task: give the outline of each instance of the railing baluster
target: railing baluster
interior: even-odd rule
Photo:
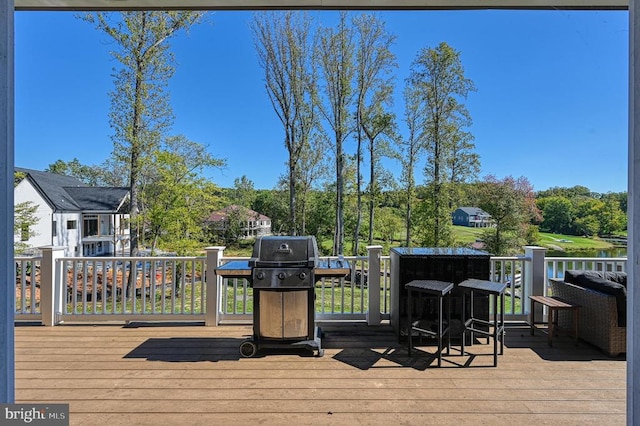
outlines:
[[[100,320],[112,317],[125,318],[129,315],[139,317],[185,318],[203,314],[206,296],[202,272],[207,266],[204,258],[186,257],[132,257],[114,258],[59,258],[55,264],[60,273],[64,303],[61,319],[72,314],[73,319],[91,318]],[[320,279],[316,285],[316,310],[325,320],[363,319],[369,309],[377,309],[389,319],[390,267],[389,256],[380,256],[380,271],[370,270],[366,256],[344,257],[352,265],[348,277]],[[514,257],[491,257],[491,279],[509,283],[506,314],[521,318],[525,311],[526,300],[521,298],[528,293],[523,275],[526,258]],[[16,259],[16,297],[20,298],[15,311],[23,316],[40,314],[37,259]],[[546,277],[561,278],[567,269],[588,269],[606,271],[627,271],[627,261],[623,258],[559,258],[547,257],[545,261]],[[252,290],[245,278],[223,279],[223,290],[220,294],[223,312],[227,319],[251,313]],[[380,291],[380,306],[369,306],[369,291]],[[382,274],[379,290],[370,288],[372,274]],[[241,258],[224,258],[223,261],[236,260]],[[125,291],[129,282],[130,293]],[[182,286],[176,291],[178,281]],[[139,296],[137,290],[140,284]]]

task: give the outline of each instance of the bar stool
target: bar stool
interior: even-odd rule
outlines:
[[[449,329],[451,321],[451,304],[450,293],[454,286],[453,283],[431,280],[415,280],[406,284],[405,288],[408,292],[407,302],[408,323],[407,331],[408,335],[408,354],[410,357],[413,346],[413,332],[437,338],[438,342],[438,367],[441,367],[442,357],[442,340],[443,336],[447,335],[447,356],[450,352],[450,336]],[[429,329],[422,327],[419,320],[414,323],[412,318],[413,300],[413,292],[437,298],[437,309],[438,313],[437,326],[437,330]],[[445,295],[448,302],[447,313],[447,321],[446,328],[443,322],[443,299]]]
[[[494,367],[497,367],[498,345],[498,339],[500,342],[500,356],[504,351],[504,319],[505,303],[504,294],[507,284],[475,279],[469,279],[460,283],[458,287],[466,293],[470,293],[470,316],[466,319],[466,309],[465,307],[466,295],[463,294],[462,300],[463,330],[461,349],[461,354],[465,356],[465,338],[467,332],[471,332],[471,346],[473,343],[473,333],[477,333],[494,339],[493,357],[494,355]],[[474,315],[474,298],[476,293],[493,296],[493,304],[494,310],[492,322],[487,319],[479,318]],[[485,325],[489,328],[487,330],[476,328],[477,324]],[[498,317],[498,306],[500,306],[500,314]],[[490,325],[493,325],[493,331],[490,331]],[[500,299],[500,305],[497,304]]]

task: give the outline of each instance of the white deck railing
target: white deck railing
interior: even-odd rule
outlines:
[[[205,290],[204,281],[205,257],[92,257],[90,258],[62,258],[57,261],[56,268],[62,271],[61,281],[64,299],[59,316],[59,321],[98,320],[132,320],[141,319],[174,320],[179,319],[200,320],[204,319],[203,305]]]
[[[16,295],[16,320],[24,319],[28,320],[40,315],[40,269],[41,257],[15,257]]]
[[[547,278],[562,278],[565,270],[589,270],[598,271],[621,272],[627,272],[627,257],[611,258],[594,258],[596,257],[580,258],[546,257],[547,269]]]
[[[224,257],[222,248],[214,248],[204,257],[61,257],[62,250],[45,249],[41,258],[16,258],[16,320],[38,321],[51,325],[64,321],[103,321],[107,320],[130,321],[176,321],[180,320],[203,321],[210,325],[231,322],[249,322],[252,318],[253,306],[252,289],[247,280],[241,278],[223,279],[209,273],[217,266],[239,258]],[[316,285],[316,319],[323,321],[367,321],[374,324],[390,318],[391,268],[389,256],[382,256],[380,246],[369,247],[369,256],[344,257],[352,266],[349,276],[342,278],[323,278]],[[546,294],[548,278],[561,277],[566,269],[626,271],[626,258],[578,258],[544,257],[544,249],[536,251],[528,250],[524,256],[491,258],[490,280],[507,283],[505,316],[509,320],[523,320],[528,313],[528,303],[522,303],[532,294]],[[379,265],[379,273],[374,273],[370,267],[373,263],[373,270]]]

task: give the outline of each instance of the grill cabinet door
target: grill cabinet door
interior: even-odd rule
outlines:
[[[260,290],[259,318],[260,322],[259,336],[266,338],[284,338],[288,339],[293,338],[303,338],[307,336],[309,323],[308,300],[309,290],[303,290],[271,291],[264,290]]]
[[[283,291],[284,316],[283,314],[283,338],[295,338],[308,336],[308,290]]]

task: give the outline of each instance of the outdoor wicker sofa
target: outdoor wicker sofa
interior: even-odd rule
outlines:
[[[598,347],[610,356],[615,356],[626,352],[626,273],[605,273],[574,271],[565,271],[564,281],[559,279],[550,279],[550,287],[551,295],[580,306],[579,315],[579,327],[578,334],[579,338]],[[558,325],[566,328],[571,326],[571,318],[568,312],[559,312]]]

